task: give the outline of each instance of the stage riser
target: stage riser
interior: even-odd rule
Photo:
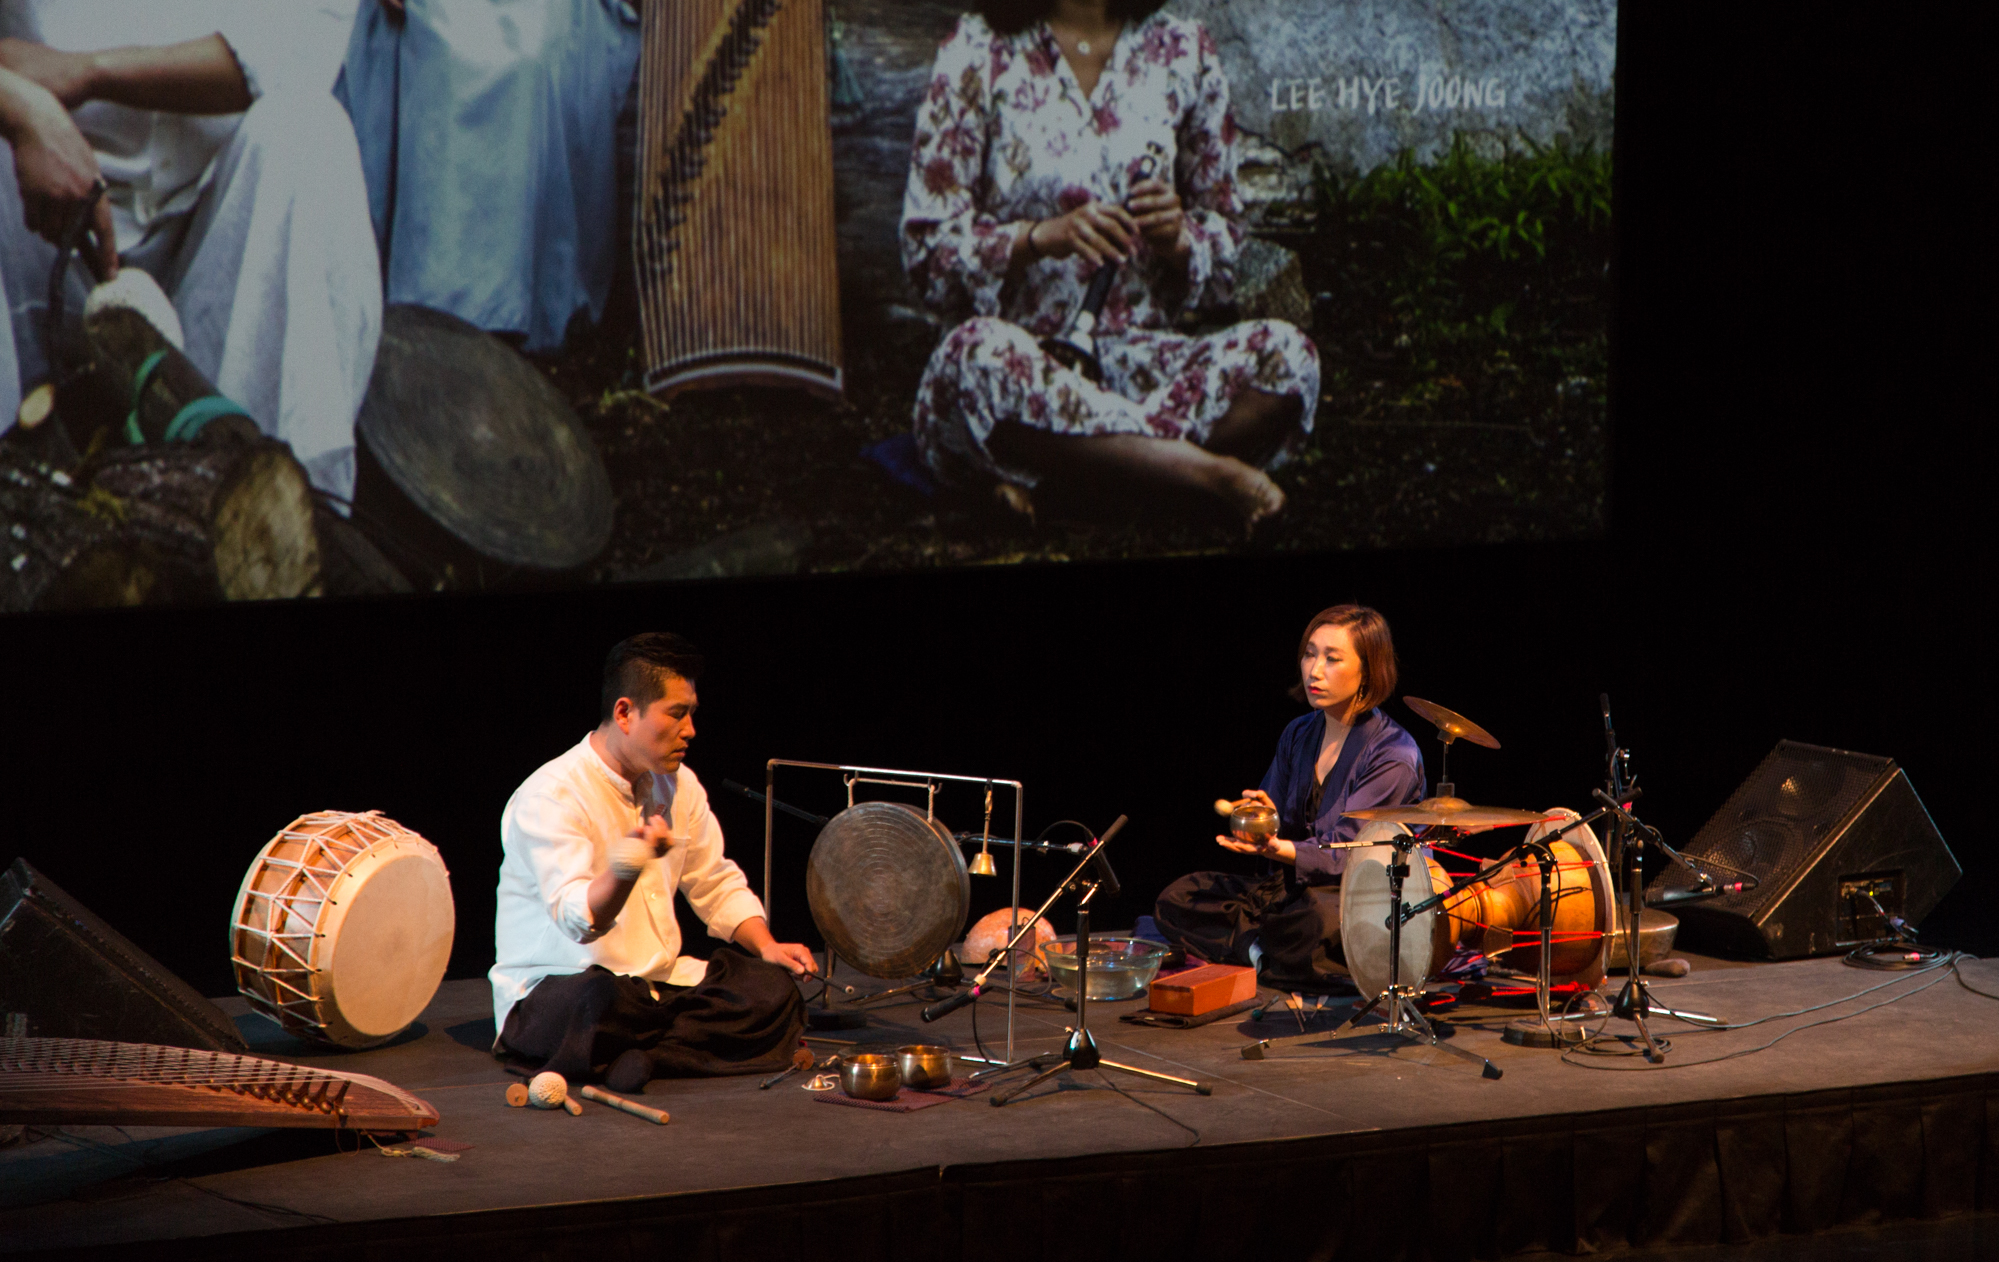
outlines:
[[[1176,1258],[1270,1262],[1294,1258],[1438,1260],[1745,1241],[1874,1223],[1999,1212],[1999,1073],[1928,1082],[1301,1140],[1119,1154],[1055,1161],[951,1166],[866,1178],[611,1202],[205,1237],[201,1256],[344,1262],[367,1255],[481,1259],[652,1258],[746,1262],[945,1260]],[[130,1257],[129,1246],[18,1257]]]

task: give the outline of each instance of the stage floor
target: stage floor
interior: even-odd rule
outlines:
[[[1513,1047],[1499,1033],[1520,1007],[1470,1007],[1456,1014],[1456,1042],[1493,1060],[1505,1077],[1488,1081],[1474,1062],[1383,1034],[1275,1048],[1262,1062],[1238,1054],[1251,1038],[1297,1032],[1289,1014],[1252,1026],[1237,1018],[1187,1032],[1134,1027],[1116,1019],[1144,1002],[1092,1005],[1091,1023],[1106,1058],[1214,1083],[1212,1097],[1113,1073],[1126,1098],[1093,1073],[1060,1079],[1000,1109],[981,1095],[902,1115],[831,1104],[789,1082],[761,1091],[755,1078],[653,1082],[643,1098],[673,1115],[664,1128],[588,1103],[582,1117],[507,1107],[502,1092],[511,1079],[493,1059],[489,991],[483,979],[446,982],[416,1028],[391,1047],[334,1056],[313,1055],[234,999],[222,1001],[259,1053],[380,1076],[428,1100],[443,1116],[434,1134],[469,1146],[455,1162],[386,1158],[372,1147],[337,1153],[332,1133],[80,1129],[0,1153],[0,1251],[65,1250],[255,1231],[263,1243],[333,1234],[351,1241],[410,1233],[413,1221],[449,1214],[467,1232],[492,1213],[562,1205],[571,1217],[595,1205],[763,1188],[757,1204],[811,1203],[831,1181],[884,1180],[880,1186],[917,1187],[957,1169],[1082,1158],[1180,1149],[1257,1144],[1326,1137],[1373,1143],[1405,1133],[1459,1134],[1523,1119],[1636,1117],[1702,1103],[1809,1097],[1905,1084],[1911,1097],[1999,1102],[1999,1004],[1967,987],[1999,994],[1999,963],[1965,960],[1960,969],[1896,975],[1847,967],[1838,959],[1747,965],[1696,957],[1690,977],[1652,982],[1660,1002],[1740,1022],[1827,1006],[1734,1031],[1701,1031],[1667,1020],[1654,1026],[1673,1041],[1664,1066]],[[941,1041],[972,1048],[971,1013],[922,1026],[915,1001],[888,1000],[869,1029],[845,1034],[867,1042]],[[1017,1055],[1057,1049],[1074,1015],[1055,1002],[1022,1000],[1017,1010]],[[995,1052],[1004,1036],[1003,1000],[980,1002],[979,1032]],[[1981,1122],[1965,1162],[1992,1166],[1995,1142]],[[513,1233],[533,1220],[502,1212]]]

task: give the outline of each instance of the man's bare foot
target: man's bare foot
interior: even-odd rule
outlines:
[[[1213,489],[1243,514],[1246,533],[1253,533],[1259,523],[1281,512],[1287,502],[1284,493],[1263,471],[1232,457],[1218,456],[1215,464]]]

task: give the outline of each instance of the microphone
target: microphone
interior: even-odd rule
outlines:
[[[1097,841],[1091,852],[1091,862],[1106,893],[1112,896],[1119,894],[1121,886],[1110,865],[1105,849],[1108,843],[1128,821],[1128,816],[1121,814]]]
[[[1753,878],[1716,885],[1708,874],[1702,873],[1700,886],[1690,890],[1669,893],[1646,900],[1646,906],[1654,908],[1665,908],[1755,889],[1760,883]]]
[[[943,1000],[922,1009],[920,1015],[924,1023],[932,1022],[971,1003],[979,997],[983,987],[976,985],[956,993]]]

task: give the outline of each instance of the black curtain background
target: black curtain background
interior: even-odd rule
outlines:
[[[1619,306],[1613,344],[1614,475],[1609,538],[1591,543],[804,578],[502,595],[16,617],[0,622],[0,863],[22,855],[206,994],[228,993],[227,916],[248,861],[283,824],[306,810],[379,808],[435,841],[452,871],[459,921],[452,976],[477,976],[489,962],[499,813],[517,782],[591,726],[602,651],[636,629],[680,629],[710,653],[694,757],[740,861],[761,880],[761,810],[720,790],[724,778],[760,785],[767,757],[842,761],[1024,779],[1029,834],[1057,819],[1133,819],[1114,854],[1127,891],[1101,907],[1098,924],[1128,923],[1179,872],[1240,862],[1214,848],[1210,800],[1256,782],[1294,705],[1285,695],[1297,630],[1317,608],[1350,598],[1379,606],[1395,624],[1407,691],[1458,708],[1501,736],[1501,751],[1456,746],[1451,769],[1465,797],[1510,806],[1582,805],[1602,772],[1597,693],[1607,691],[1646,788],[1645,817],[1685,842],[1780,737],[1895,756],[1967,870],[1924,936],[1975,951],[1999,947],[1991,904],[1999,869],[1983,848],[1989,682],[1979,598],[1990,572],[1968,439],[1989,406],[1989,322],[1978,316],[1988,218],[1967,187],[1985,143],[1959,140],[1970,115],[1974,18],[1855,4],[1773,13],[1627,0],[1621,16],[1618,121]],[[776,927],[816,943],[802,895],[809,827],[779,820]],[[824,813],[841,804],[837,777],[782,770],[779,795]],[[938,808],[953,828],[979,827],[977,792],[954,790]],[[1029,856],[1026,895],[1046,894],[1059,865]],[[1005,879],[975,882],[975,912],[1004,903]]]

